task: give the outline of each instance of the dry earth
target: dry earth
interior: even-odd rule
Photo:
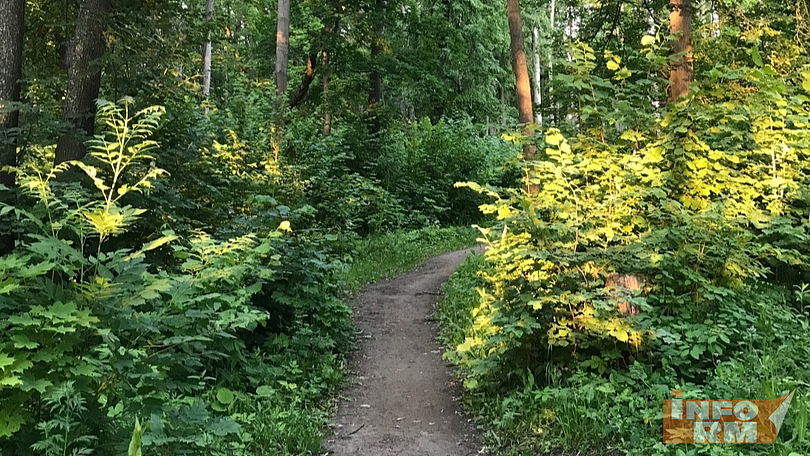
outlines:
[[[376,456],[464,456],[479,454],[480,444],[474,425],[463,413],[459,398],[461,390],[442,357],[443,349],[436,343],[437,327],[431,316],[438,298],[440,286],[473,249],[443,254],[430,260],[422,268],[367,287],[357,297],[353,306],[355,323],[360,331],[359,348],[351,358],[351,385],[344,394],[332,423],[335,432],[325,440],[325,454],[339,456],[355,455]]]

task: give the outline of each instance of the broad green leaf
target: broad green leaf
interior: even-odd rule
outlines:
[[[233,403],[235,399],[234,393],[230,390],[225,388],[220,388],[215,395],[217,399],[221,404],[228,405]]]
[[[275,395],[275,391],[272,387],[267,385],[264,385],[257,388],[256,393],[259,396],[266,397],[270,397]]]
[[[0,352],[0,369],[5,370],[7,367],[11,366],[14,362],[14,358],[4,353]]]

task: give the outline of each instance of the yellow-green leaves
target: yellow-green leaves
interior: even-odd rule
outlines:
[[[546,143],[552,145],[559,145],[565,139],[563,135],[558,130],[554,129],[550,129],[546,137]]]
[[[140,423],[139,419],[136,418],[132,435],[130,443],[128,449],[128,456],[142,456],[142,438],[147,428]]]

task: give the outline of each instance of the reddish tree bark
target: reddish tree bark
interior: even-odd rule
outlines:
[[[510,35],[510,44],[513,70],[515,74],[516,82],[518,117],[524,134],[531,134],[529,127],[533,120],[532,92],[529,77],[522,27],[522,20],[518,0],[507,0],[507,13]],[[530,160],[534,158],[537,148],[531,144],[524,144],[523,149],[524,160]],[[535,193],[539,190],[536,185],[527,184],[526,188],[529,193]]]
[[[692,4],[691,0],[670,0],[670,33],[677,37],[672,43],[671,55],[677,56],[675,61],[671,62],[669,94],[668,98],[669,102],[674,102],[688,94],[689,86],[693,79],[693,60],[691,42],[691,32]]]

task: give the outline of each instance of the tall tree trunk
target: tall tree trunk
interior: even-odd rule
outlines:
[[[286,94],[288,82],[288,60],[289,46],[290,24],[290,0],[278,0],[277,30],[276,43],[275,79],[278,95]]]
[[[104,35],[112,8],[111,0],[84,0],[80,7],[74,37],[68,44],[66,50],[67,76],[67,86],[63,108],[63,119],[73,125],[78,131],[69,132],[62,135],[57,144],[55,159],[55,165],[70,160],[82,159],[86,153],[81,132],[88,135],[94,134],[95,114],[95,102],[98,97],[101,79],[101,69],[99,60],[105,52],[106,42]]]
[[[688,94],[689,86],[693,79],[693,63],[691,41],[692,0],[670,0],[670,34],[677,37],[672,43],[671,53],[678,56],[677,60],[671,63],[669,94],[668,101],[671,103]]]
[[[543,121],[541,108],[542,102],[542,72],[540,60],[539,43],[539,30],[536,26],[533,28],[532,39],[533,67],[534,79],[533,93],[534,105],[537,109],[535,115],[535,122],[542,125]]]
[[[17,135],[14,130],[18,127],[19,110],[10,103],[20,102],[20,81],[22,74],[25,0],[2,0],[0,4],[0,68],[4,68],[0,73],[0,169],[6,166],[16,166]],[[10,231],[11,223],[11,218],[9,213],[6,217],[0,217],[0,256],[12,251],[14,247],[14,234]],[[0,171],[0,184],[13,188],[15,184],[14,174]],[[0,201],[12,204],[13,192],[0,192]]]
[[[204,102],[207,102],[210,94],[212,62],[212,50],[211,33],[209,29],[207,33],[207,40],[205,44],[202,57],[203,69],[203,84],[202,91]],[[214,0],[207,0],[206,4],[205,15],[206,23],[210,26],[214,11]],[[207,105],[203,110],[204,114],[209,114]]]
[[[323,112],[323,128],[322,130],[323,136],[331,136],[332,121],[332,117],[329,102],[330,76],[331,78],[329,63],[329,51],[323,51],[322,56],[323,82],[322,102]]]
[[[522,30],[522,22],[518,0],[507,0],[507,14],[510,33],[510,44],[513,70],[515,74],[516,82],[518,117],[524,132],[528,133],[527,126],[533,122],[533,112],[531,92],[524,41]],[[525,160],[531,160],[536,152],[536,148],[526,143],[523,148]]]
[[[385,10],[387,5],[385,0],[376,0],[376,6],[374,26],[374,35],[372,38],[370,50],[371,54],[372,70],[369,76],[370,86],[368,101],[368,105],[369,109],[373,109],[382,99],[383,93],[383,87],[382,74],[379,66],[380,55],[382,54],[385,28]]]

